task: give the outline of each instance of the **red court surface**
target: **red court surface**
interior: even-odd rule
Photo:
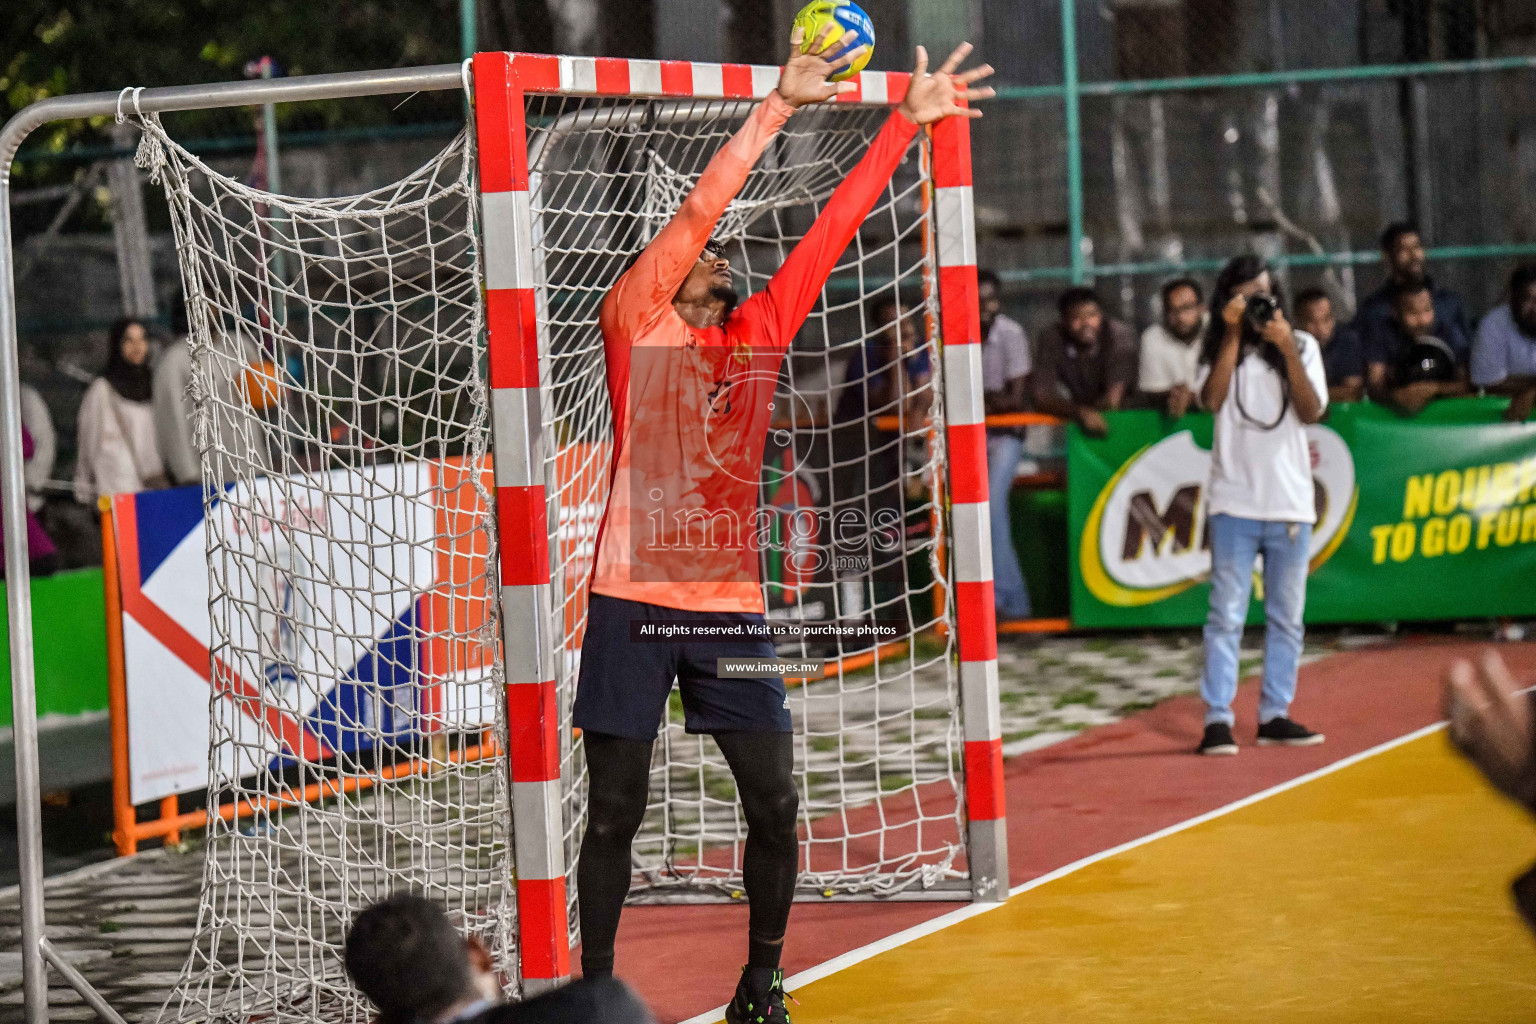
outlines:
[[[1201,731],[1203,704],[1194,696],[1176,698],[1146,712],[1010,761],[1006,769],[1012,886],[1097,853],[1224,806],[1439,721],[1440,679],[1450,661],[1470,655],[1486,644],[1410,639],[1328,656],[1303,668],[1293,716],[1329,737],[1322,746],[1296,749],[1253,747],[1258,686],[1252,679],[1241,687],[1236,706],[1241,753],[1235,758],[1201,759],[1191,753]],[[633,906],[625,911],[617,943],[616,973],[638,989],[662,1022],[680,1022],[728,1000],[746,953],[746,905]],[[784,971],[789,976],[956,908],[955,903],[796,903],[786,943]],[[1536,643],[1498,645],[1516,674],[1536,673]]]

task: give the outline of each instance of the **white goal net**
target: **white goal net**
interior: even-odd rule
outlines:
[[[915,144],[840,263],[785,362],[761,478],[761,501],[774,515],[773,541],[762,554],[763,587],[771,618],[895,623],[898,634],[874,655],[863,640],[781,644],[780,655],[829,659],[828,677],[791,689],[801,801],[802,893],[826,896],[917,894],[969,888],[963,879],[958,689],[943,576],[938,561],[944,522],[933,485],[942,474],[941,379],[935,335],[924,160]],[[606,501],[612,424],[598,320],[602,298],[636,253],[669,218],[712,156],[742,123],[752,103],[528,96],[526,110],[536,280],[540,282],[541,375],[546,435],[555,439],[544,477],[558,492],[561,535],[552,575],[557,597],[553,635],[565,637],[555,661],[561,703],[569,879],[574,929],[575,871],[585,804],[581,750],[569,727],[585,619],[585,586],[598,519]],[[675,893],[740,897],[744,823],[725,761],[709,738],[686,735],[676,694],[654,755],[650,806],[635,849],[635,899],[666,899]],[[890,108],[830,105],[797,113],[766,152],[714,232],[726,245],[743,297],[763,287],[877,134]]]
[[[346,981],[340,950],[351,917],[379,895],[411,887],[437,898],[515,980],[517,954],[499,631],[533,627],[498,621],[494,516],[474,155],[467,133],[407,179],[365,195],[323,200],[273,196],[210,170],[146,117],[139,161],[166,185],[188,297],[197,443],[203,454],[213,662],[209,806],[205,882],[193,951],[166,1014],[177,1020],[365,1021],[369,1011]],[[829,659],[827,677],[791,688],[801,802],[802,892],[819,896],[970,896],[964,858],[962,746],[952,612],[944,565],[942,390],[926,158],[915,144],[839,264],[785,362],[760,488],[774,528],[761,565],[770,618],[894,624],[885,641],[808,640],[780,646],[781,655]],[[743,120],[750,103],[527,97],[544,436],[552,440],[543,472],[558,506],[552,540],[556,664],[572,942],[576,941],[575,870],[586,800],[581,742],[570,726],[596,526],[604,506],[613,432],[597,318],[603,296]],[[635,850],[635,899],[740,898],[744,825],[727,767],[710,740],[685,734],[676,695],[655,751],[650,805]],[[889,108],[841,104],[798,113],[769,149],[720,226],[742,292],[761,289],[877,134]]]

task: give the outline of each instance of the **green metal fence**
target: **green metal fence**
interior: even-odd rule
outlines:
[[[1380,277],[1377,238],[1386,223],[1407,218],[1421,223],[1435,275],[1466,294],[1475,314],[1498,302],[1511,264],[1536,256],[1536,208],[1527,197],[1536,183],[1536,122],[1527,99],[1536,78],[1536,15],[1510,14],[1518,5],[1438,0],[975,0],[987,16],[982,48],[1000,67],[998,96],[976,128],[976,197],[982,257],[1010,286],[1010,303],[1041,321],[1056,290],[1069,283],[1094,283],[1116,313],[1143,326],[1154,316],[1157,284],[1176,274],[1208,277],[1236,252],[1257,250],[1297,284],[1329,283],[1352,299],[1369,291]],[[1013,61],[998,37],[1030,55]],[[1003,10],[1017,11],[1021,27],[1009,30]]]

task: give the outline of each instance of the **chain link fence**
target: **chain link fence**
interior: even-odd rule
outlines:
[[[1015,312],[1037,328],[1054,316],[1054,297],[1075,278],[1097,287],[1113,312],[1140,328],[1155,319],[1158,286],[1186,272],[1208,282],[1230,255],[1255,250],[1274,261],[1292,289],[1325,283],[1350,304],[1382,281],[1377,242],[1386,224],[1407,219],[1421,224],[1437,279],[1464,294],[1476,315],[1498,303],[1513,262],[1536,256],[1536,120],[1527,101],[1536,73],[1536,6],[1503,0],[981,0],[985,51],[999,69],[1000,94],[974,132],[977,216],[983,262],[1001,270]],[[1081,133],[1070,133],[1067,107],[1075,95]],[[1076,46],[1063,50],[1063,18],[1070,18]],[[1071,198],[1081,196],[1081,221],[1072,224]],[[1082,174],[1074,181],[1068,156],[1079,153]]]

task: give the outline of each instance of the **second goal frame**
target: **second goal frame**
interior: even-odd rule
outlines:
[[[531,201],[526,95],[541,95],[742,103],[763,99],[778,83],[777,67],[483,52],[474,59],[475,118],[482,208],[496,502],[523,980],[532,992],[570,975],[558,696],[553,654],[561,640],[549,627],[557,599],[551,577],[552,528],[559,522],[553,483],[545,478],[549,439],[539,389],[544,352],[535,248],[538,233]],[[943,376],[953,591],[958,642],[968,860],[973,900],[1003,900],[1009,890],[999,710],[969,122],[954,116],[938,123],[922,138],[931,171],[932,234],[924,238],[935,261]],[[904,97],[909,75],[863,71],[839,103],[892,107]]]

